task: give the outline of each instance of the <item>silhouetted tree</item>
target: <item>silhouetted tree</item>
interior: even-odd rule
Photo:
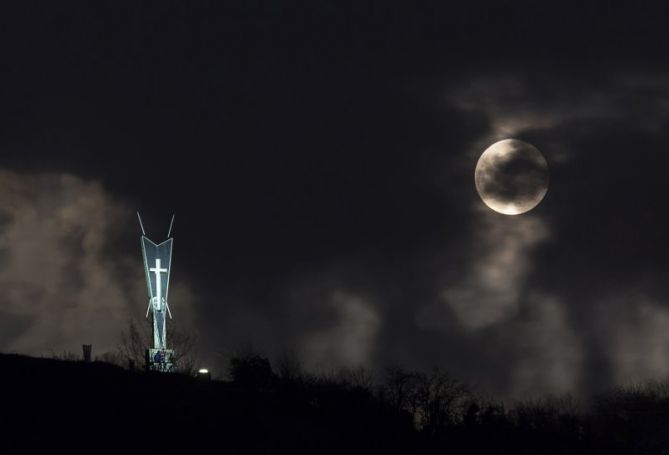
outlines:
[[[98,361],[120,366],[126,366],[126,362],[124,358],[118,349],[116,349],[111,351],[105,352],[95,357],[95,360]]]
[[[121,341],[117,349],[126,362],[131,361],[140,366],[145,363],[145,353],[151,342],[150,326],[144,327],[140,330],[137,324],[134,320],[130,320],[127,329],[121,332]]]
[[[435,432],[449,424],[457,422],[461,418],[464,404],[469,392],[468,387],[463,383],[435,367],[430,374],[419,373],[417,378],[417,382],[418,424],[419,428],[431,432]]]
[[[248,386],[257,387],[266,387],[274,378],[274,374],[272,370],[271,365],[268,359],[257,354],[249,354],[241,356],[234,356],[229,360],[228,373],[233,382]]]
[[[122,359],[120,366],[127,367],[129,362],[133,362],[138,367],[145,365],[145,360],[146,350],[153,344],[152,331],[152,326],[148,323],[139,323],[134,320],[130,320],[127,329],[121,332],[121,341],[116,350],[117,355],[109,357],[110,359],[117,358]],[[196,361],[197,355],[196,351],[197,335],[180,329],[171,324],[167,332],[167,344],[168,348],[174,350],[174,357],[177,372],[192,375],[197,372]]]
[[[420,377],[419,373],[409,371],[400,367],[391,367],[386,369],[386,374],[384,388],[388,403],[395,409],[409,412],[414,420],[418,412],[419,403],[418,396],[418,386]]]
[[[384,393],[388,402],[394,409],[408,412],[412,417],[415,425],[420,429],[430,432],[434,432],[447,425],[458,422],[464,418],[465,409],[472,404],[472,399],[468,388],[465,384],[435,367],[430,374],[409,371],[402,368],[394,367],[386,370]],[[478,412],[477,409],[472,408],[469,412]]]
[[[280,352],[275,361],[278,377],[288,381],[295,381],[303,379],[305,374],[302,363],[297,354],[293,351],[284,349],[284,350]]]
[[[361,365],[351,367],[343,367],[337,370],[334,375],[334,380],[346,388],[362,390],[372,393],[375,386],[373,375],[368,369]]]

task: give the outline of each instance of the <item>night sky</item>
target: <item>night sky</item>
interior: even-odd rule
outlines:
[[[172,213],[176,213],[170,306],[177,325],[200,334],[200,362],[221,371],[226,356],[249,345],[273,359],[282,352],[298,353],[307,369],[318,371],[361,364],[379,371],[391,364],[425,370],[437,365],[500,398],[549,393],[590,394],[611,385],[669,376],[669,255],[666,176],[669,163],[669,42],[664,15],[656,11],[566,2],[441,2],[255,0],[235,2],[118,1],[76,2],[3,2],[0,6],[0,351],[40,355],[79,350],[82,343],[93,343],[95,355],[113,349],[130,318],[143,319],[147,302],[135,210],[141,211],[149,238],[164,239]],[[550,187],[541,205],[526,214],[508,217],[487,209],[476,192],[473,173],[478,157],[493,141],[518,138],[540,149],[550,167]]]

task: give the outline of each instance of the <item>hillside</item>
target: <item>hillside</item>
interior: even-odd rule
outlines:
[[[415,435],[410,423],[399,415],[390,413],[381,404],[363,393],[325,388],[319,391],[320,400],[309,399],[297,389],[286,384],[269,388],[256,384],[252,386],[216,381],[205,381],[180,375],[132,372],[108,364],[65,361],[0,354],[0,371],[3,386],[0,413],[0,448],[12,451],[61,448],[70,451],[145,450],[190,453],[199,448],[214,448],[223,453],[345,453],[362,450],[372,453],[402,453]]]
[[[211,381],[180,375],[130,371],[102,362],[89,363],[0,354],[0,453],[30,453],[58,449],[58,453],[110,452],[187,453],[335,454],[350,453],[385,454],[447,453],[544,454],[607,454],[669,453],[666,429],[669,422],[669,386],[663,382],[612,390],[592,399],[583,407],[567,397],[517,403],[509,408],[480,399],[436,369],[431,375],[390,369],[384,384],[376,385],[327,377],[308,376],[281,377],[274,374],[268,361],[259,356],[231,361],[236,370],[233,382]]]

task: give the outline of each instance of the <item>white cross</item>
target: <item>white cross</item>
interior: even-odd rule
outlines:
[[[154,303],[154,308],[160,309],[162,302],[162,294],[161,277],[161,273],[167,273],[167,268],[161,268],[161,262],[160,258],[155,258],[155,267],[148,270],[155,273],[156,289],[156,298],[158,304]]]

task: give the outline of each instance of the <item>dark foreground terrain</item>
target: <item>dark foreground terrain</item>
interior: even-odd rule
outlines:
[[[561,453],[669,453],[669,395],[667,387],[660,385],[613,391],[594,400],[585,411],[576,409],[569,400],[548,400],[517,405],[510,409],[484,402],[443,381],[412,381],[420,376],[394,371],[383,385],[302,376],[289,378],[275,375],[267,362],[238,363],[234,382],[208,381],[184,375],[143,373],[99,362],[87,363],[0,354],[1,399],[0,404],[0,454],[49,452],[64,453],[102,452],[145,453],[255,453],[280,454],[407,453],[510,453],[544,454]]]
[[[416,434],[408,421],[358,392],[323,388],[318,401],[312,400],[288,383],[268,385],[207,381],[183,375],[133,372],[111,365],[97,362],[89,363],[32,358],[14,355],[0,355],[0,373],[2,380],[0,408],[0,453],[7,454],[59,449],[58,453],[111,451],[136,452],[146,449],[151,452],[194,453],[200,448],[215,453],[348,453],[359,450],[375,453],[409,450],[415,443]]]

